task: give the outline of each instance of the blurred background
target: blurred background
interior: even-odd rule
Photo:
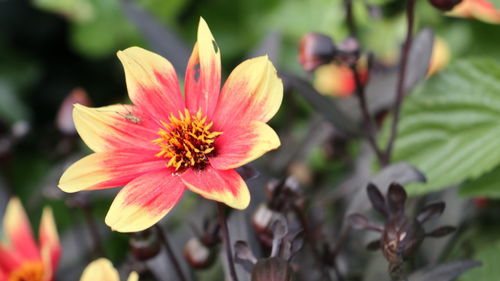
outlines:
[[[60,176],[67,166],[90,152],[75,133],[70,114],[73,103],[101,106],[128,102],[123,71],[115,52],[131,46],[141,46],[165,56],[173,63],[181,80],[193,45],[200,15],[206,20],[221,50],[223,78],[244,59],[258,55],[268,54],[285,79],[285,97],[281,110],[271,123],[282,139],[283,147],[252,164],[261,175],[250,182],[253,206],[242,215],[247,220],[261,202],[265,200],[264,186],[273,178],[282,179],[290,176],[314,198],[318,198],[319,191],[338,199],[337,187],[361,165],[369,170],[372,162],[356,158],[367,150],[364,142],[345,133],[349,128],[340,129],[324,115],[337,114],[334,109],[318,109],[311,92],[340,105],[353,103],[352,78],[336,66],[329,65],[308,74],[298,62],[300,38],[308,32],[321,32],[332,37],[335,42],[342,42],[348,35],[343,0],[33,0],[0,0],[0,212],[2,216],[10,196],[20,197],[28,213],[33,226],[37,228],[42,206],[52,205],[64,249],[58,280],[76,280],[86,264],[95,257],[105,255],[117,265],[124,264],[129,257],[129,236],[110,232],[102,220],[116,191],[101,191],[91,194],[65,195],[56,187]],[[434,34],[433,49],[428,47],[424,55],[432,51],[431,63],[435,67],[427,76],[440,71],[453,61],[474,56],[500,59],[500,29],[497,25],[477,20],[448,17],[425,1],[417,1],[417,28],[432,27]],[[353,1],[361,49],[372,51],[379,63],[388,73],[397,62],[401,43],[405,35],[404,1],[394,0]],[[200,227],[213,211],[209,204],[190,193],[163,222],[173,231],[177,254],[181,257],[182,248],[193,226]],[[220,280],[222,269],[216,266],[211,271],[198,273],[198,280]],[[345,207],[345,202],[317,216],[321,218],[337,216],[336,209]],[[249,225],[235,226],[233,231],[245,233]],[[390,105],[382,104],[377,106],[377,115]],[[464,206],[465,199],[456,199],[458,206]],[[354,116],[350,121],[341,125],[358,122]],[[484,200],[476,204],[495,204]]]

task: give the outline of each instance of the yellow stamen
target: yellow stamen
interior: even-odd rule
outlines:
[[[42,281],[44,277],[44,271],[43,264],[38,261],[28,261],[30,262],[25,262],[18,268],[13,271],[8,277],[8,281]]]
[[[161,150],[154,156],[169,159],[166,165],[168,167],[173,167],[176,171],[192,167],[203,169],[208,163],[209,157],[215,156],[215,146],[214,148],[215,139],[223,132],[211,131],[214,122],[207,123],[207,117],[202,114],[200,109],[193,115],[186,109],[177,113],[177,117],[172,114],[169,117],[167,122],[160,121],[162,126],[158,131],[158,138],[151,141],[159,146]]]

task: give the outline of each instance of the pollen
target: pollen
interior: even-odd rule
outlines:
[[[43,265],[41,262],[35,261],[37,262],[27,262],[23,263],[20,267],[14,270],[9,276],[8,281],[42,281],[44,277],[44,270]]]
[[[174,168],[177,171],[189,168],[196,168],[201,170],[205,168],[208,163],[209,157],[215,156],[216,153],[214,144],[216,139],[223,132],[212,131],[213,122],[207,122],[207,118],[202,113],[200,109],[193,116],[186,108],[184,113],[179,112],[177,117],[172,114],[169,117],[167,122],[160,121],[163,127],[158,130],[159,137],[152,142],[160,146],[160,152],[155,155],[158,157],[168,159],[166,166]]]

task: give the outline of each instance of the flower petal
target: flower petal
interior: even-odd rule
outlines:
[[[137,147],[142,147],[148,149],[155,149],[156,147],[151,141],[157,137],[156,126],[152,124],[151,118],[144,115],[133,106],[120,104],[97,108],[86,107],[76,103],[73,112],[73,119],[77,130],[82,139],[93,151],[98,152],[124,148]],[[155,129],[152,129],[153,125]]]
[[[150,172],[165,169],[165,161],[154,157],[153,153],[142,153],[145,151],[123,150],[118,151],[100,152],[89,155],[81,159],[69,167],[60,178],[59,184],[59,188],[66,192],[75,192],[83,190],[101,189],[121,186],[126,184],[137,177]]]
[[[280,142],[279,138],[273,129],[263,122],[253,121],[251,123],[242,126],[234,127],[226,131],[216,139],[215,146],[217,150],[217,156],[210,159],[210,163],[214,168],[224,170],[239,167],[258,158],[263,154],[280,146]]]
[[[221,70],[220,54],[219,49],[215,41],[207,24],[201,17],[198,28],[197,40],[187,66],[185,81],[185,85],[186,105],[193,113],[200,109],[210,118],[217,104],[217,98],[220,92]]]
[[[8,249],[4,247],[6,246],[0,245],[0,277],[2,276],[2,273],[7,276],[11,273],[10,272],[17,268],[20,264],[22,260],[22,259],[16,251],[15,249]],[[5,280],[0,278],[0,280]]]
[[[51,269],[51,274],[56,270],[61,252],[61,248],[58,235],[56,226],[54,220],[52,209],[46,206],[43,211],[39,231],[39,240],[40,250],[42,254],[42,260],[45,266],[46,270]],[[50,276],[46,279],[50,280]]]
[[[165,169],[165,170],[147,174],[135,179],[129,183],[118,193],[111,206],[105,219],[106,224],[116,231],[121,232],[134,232],[143,230],[150,227],[156,223],[166,215],[180,199],[185,189],[178,176]]]
[[[495,7],[490,1],[484,0],[464,0],[452,9],[447,15],[457,17],[477,19],[482,21],[493,24],[500,24],[500,10]]]
[[[34,240],[31,228],[30,223],[21,202],[18,198],[12,198],[8,203],[4,219],[4,228],[5,234],[9,241],[11,246],[19,256],[25,259],[32,259],[36,260],[40,259],[38,248]]]
[[[100,258],[90,263],[84,270],[80,279],[80,281],[120,281],[118,272],[113,266],[110,261],[104,258]]]
[[[181,175],[183,183],[191,190],[199,194],[208,199],[222,202],[233,208],[240,209],[245,209],[248,205],[250,201],[250,195],[246,184],[238,173],[234,169],[226,170],[217,170],[209,166],[202,170],[189,169]]]
[[[139,280],[139,276],[137,272],[133,271],[135,272],[131,272],[127,280],[128,281],[137,281]]]
[[[133,103],[139,107],[141,111],[149,114],[156,120],[165,120],[171,112],[176,112],[184,108],[184,100],[180,91],[177,75],[173,67],[169,61],[162,57],[156,54],[138,47],[132,47],[117,53],[118,57],[122,63],[125,71],[126,80],[129,96]]]
[[[221,92],[214,116],[214,124],[217,128],[222,130],[235,124],[244,124],[253,120],[265,122],[269,121],[277,112],[281,104],[283,96],[283,85],[281,81],[277,76],[275,68],[265,55],[245,61],[236,67],[229,76]]]

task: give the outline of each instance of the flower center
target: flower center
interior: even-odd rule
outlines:
[[[44,271],[43,264],[40,262],[36,262],[30,261],[32,262],[27,262],[23,263],[20,267],[14,270],[10,275],[8,281],[42,281],[44,276]]]
[[[210,131],[214,122],[206,123],[206,116],[202,115],[201,110],[198,110],[195,115],[192,115],[186,108],[183,115],[180,111],[179,117],[175,117],[172,113],[169,118],[169,124],[160,121],[163,126],[158,132],[159,138],[152,141],[159,145],[161,150],[155,156],[170,159],[165,166],[172,167],[177,171],[181,169],[186,169],[192,167],[202,170],[208,163],[208,158],[215,155],[215,149],[214,145],[215,139],[223,132]]]

